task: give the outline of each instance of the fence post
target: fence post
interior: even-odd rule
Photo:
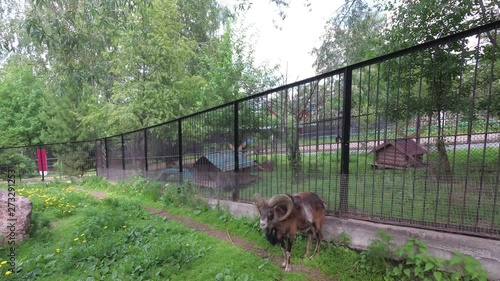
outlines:
[[[104,153],[105,159],[106,175],[107,179],[109,179],[109,164],[108,143],[107,138],[104,138]]]
[[[99,152],[103,149],[101,149],[102,145],[102,141],[98,139],[97,138],[94,142],[94,158],[95,162],[96,176],[100,176],[99,171],[99,165],[98,160],[102,161],[102,153],[100,156]]]
[[[125,177],[125,167],[126,169],[125,160],[125,153],[124,134],[122,134],[121,137],[121,143],[122,165],[122,181]]]
[[[144,153],[145,163],[144,167],[145,169],[144,176],[147,177],[148,165],[148,159],[147,155],[148,149],[148,141],[147,132],[147,128],[145,128],[144,131]]]
[[[178,119],[178,157],[179,169],[180,179],[180,183],[183,184],[183,160],[182,158],[183,154],[182,135],[182,118]]]
[[[341,151],[341,168],[340,175],[341,173],[340,194],[340,213],[344,213],[348,211],[348,196],[349,174],[349,158],[350,131],[351,119],[352,85],[352,68],[346,67],[344,71],[343,108],[342,130]]]
[[[234,133],[234,160],[235,164],[234,171],[234,180],[235,178],[234,184],[234,188],[232,196],[232,201],[237,202],[239,199],[239,181],[238,183],[239,175],[238,176],[239,168],[239,133],[238,127],[239,125],[239,105],[238,101],[235,101],[233,107],[234,123],[233,127]]]

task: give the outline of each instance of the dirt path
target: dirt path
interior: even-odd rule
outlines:
[[[226,241],[237,247],[245,249],[245,250],[263,258],[268,258],[270,261],[279,266],[283,262],[282,257],[278,257],[270,256],[266,250],[246,240],[231,235],[226,229],[226,232],[188,218],[168,213],[164,210],[148,207],[144,207],[150,214],[162,217],[179,222],[196,231],[203,232],[220,240]],[[299,264],[292,264],[292,272],[299,272],[305,274],[309,280],[322,281],[328,281],[332,280],[323,276],[319,270],[314,268]],[[104,199],[107,195],[103,192],[95,191],[86,191],[90,194],[100,199]]]

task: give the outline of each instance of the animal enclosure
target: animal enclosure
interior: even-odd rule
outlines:
[[[94,141],[69,144],[73,148],[65,150],[56,146],[44,145],[47,150],[63,156],[62,166],[77,162],[66,156],[71,149],[80,152],[74,160],[83,160],[80,168],[111,180],[123,180],[135,175],[195,186],[201,195],[236,200],[250,201],[255,192],[267,198],[276,194],[312,191],[325,200],[328,214],[376,222],[441,230],[500,239],[500,113],[499,42],[488,40],[487,33],[498,37],[499,21],[473,29],[286,85],[155,126]],[[0,154],[12,153],[35,159],[33,147],[1,149]],[[222,165],[208,156],[216,154],[232,155]],[[228,151],[228,142],[237,147],[245,141],[247,145],[243,150]],[[246,165],[256,163],[272,163],[271,170]]]

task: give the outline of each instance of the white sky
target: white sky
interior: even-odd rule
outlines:
[[[270,66],[280,64],[281,68],[280,72],[284,75],[288,73],[288,83],[307,78],[315,75],[313,67],[314,58],[310,53],[314,47],[320,47],[320,37],[323,33],[326,22],[335,14],[338,9],[344,2],[340,0],[309,0],[310,7],[305,7],[306,0],[292,0],[289,7],[284,9],[287,16],[284,21],[280,18],[275,4],[267,0],[254,0],[251,9],[245,13],[243,25],[249,27],[249,33],[257,35],[252,38],[255,51],[255,60],[257,64],[267,62]],[[234,0],[218,0],[230,6],[237,1]],[[276,28],[275,23],[279,25],[281,29]]]

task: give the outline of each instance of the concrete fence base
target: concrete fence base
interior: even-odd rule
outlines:
[[[478,260],[485,268],[489,274],[489,279],[494,280],[500,280],[500,241],[457,234],[448,233],[437,231],[390,225],[369,222],[352,219],[347,219],[328,216],[324,225],[323,232],[325,240],[332,240],[340,234],[345,233],[351,237],[352,241],[350,247],[355,249],[366,250],[368,245],[377,238],[377,233],[383,231],[393,236],[393,242],[397,245],[401,245],[405,244],[408,238],[416,238],[426,243],[428,247],[429,254],[436,257],[450,259],[455,251],[468,255]],[[257,217],[256,209],[252,204],[227,201],[223,200],[207,199],[206,201],[213,207],[219,206],[229,211],[232,215],[236,216]]]

